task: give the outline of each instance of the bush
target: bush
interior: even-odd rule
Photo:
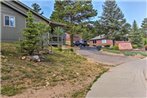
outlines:
[[[115,50],[119,50],[119,47],[115,45],[116,46],[114,46],[110,49]]]
[[[98,46],[96,47],[98,51],[100,51],[102,47],[103,46]]]
[[[105,45],[106,48],[110,47],[110,45]]]
[[[134,48],[138,48],[138,45],[135,44],[131,46]]]
[[[143,40],[144,45],[147,45],[147,39],[145,37]]]

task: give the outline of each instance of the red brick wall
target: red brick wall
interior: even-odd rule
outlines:
[[[111,40],[106,39],[106,43],[102,43],[102,40],[96,40],[96,43],[93,43],[93,40],[90,41],[90,46],[97,45],[95,46],[102,45],[113,45],[113,41]],[[104,38],[104,40],[105,40],[105,39]]]

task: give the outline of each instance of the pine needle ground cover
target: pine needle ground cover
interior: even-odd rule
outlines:
[[[20,95],[22,98],[21,94],[26,92],[29,89],[34,90],[38,90],[48,88],[40,94],[43,94],[43,92],[48,91],[49,97],[83,97],[87,94],[86,93],[92,84],[94,80],[107,70],[107,69],[99,65],[92,62],[87,61],[85,58],[75,54],[74,52],[70,51],[59,51],[58,49],[54,48],[53,49],[54,53],[52,54],[45,55],[46,60],[43,62],[36,62],[23,60],[19,59],[21,54],[17,51],[17,48],[18,44],[14,43],[1,43],[1,50],[2,55],[1,63],[2,61],[1,73],[2,77],[1,75],[2,82],[1,80],[2,87],[1,91],[2,95],[7,96],[15,96]]]

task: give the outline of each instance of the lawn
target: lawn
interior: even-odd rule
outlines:
[[[35,62],[31,61],[23,60],[20,59],[22,54],[18,52],[18,51],[17,47],[20,46],[16,43],[1,43],[1,54],[2,52],[1,58],[2,56],[1,63],[2,61],[1,73],[2,77],[1,78],[1,84],[2,88],[1,91],[2,95],[9,96],[13,96],[22,93],[24,93],[27,89],[38,90],[45,88],[52,88],[56,90],[49,90],[49,92],[51,92],[50,96],[55,97],[74,97],[81,98],[85,97],[86,93],[95,80],[100,77],[100,75],[108,70],[100,65],[88,61],[83,57],[75,54],[74,52],[70,51],[60,51],[56,48],[53,48],[54,53],[52,54],[44,55],[46,59],[44,62]],[[70,88],[66,92],[62,90]],[[57,90],[55,89],[62,89],[60,90],[62,91]]]
[[[133,56],[140,55],[146,57],[147,57],[147,52],[145,51],[126,51],[128,50],[124,51],[117,50],[105,48],[103,50],[111,53],[122,54],[124,54],[126,56]]]

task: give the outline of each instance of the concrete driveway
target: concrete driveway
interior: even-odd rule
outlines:
[[[120,65],[116,67],[114,67],[107,72],[98,79],[93,85],[91,89],[88,93],[86,97],[87,98],[147,98],[147,58],[144,59],[133,61],[126,63]]]
[[[141,59],[134,58],[125,56],[114,56],[102,53],[103,52],[98,52],[95,48],[91,48],[87,47],[88,48],[83,48],[79,50],[77,50],[77,53],[93,60],[96,62],[111,65],[120,65],[115,67],[110,68],[110,70],[104,74],[95,82],[91,88],[91,90],[87,93],[86,98],[147,98],[147,58]]]

